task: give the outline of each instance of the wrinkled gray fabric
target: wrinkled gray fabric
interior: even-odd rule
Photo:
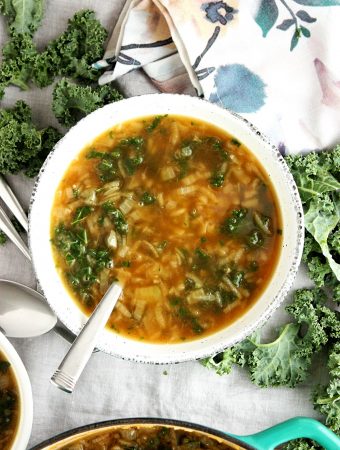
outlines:
[[[221,430],[242,434],[252,433],[291,417],[299,415],[317,417],[310,401],[311,380],[294,389],[261,389],[251,384],[244,371],[235,368],[232,375],[221,377],[194,362],[170,366],[155,366],[141,365],[116,359],[100,352],[94,355],[84,372],[73,395],[63,393],[50,384],[49,380],[68,348],[68,344],[52,332],[36,339],[12,340],[26,367],[32,383],[34,399],[34,420],[30,446],[56,434],[81,425],[108,419],[127,417],[163,417],[186,420],[211,426]],[[40,47],[57,35],[65,28],[67,20],[76,11],[82,8],[94,8],[104,26],[111,27],[122,6],[122,1],[110,0],[59,0],[47,2],[44,23],[35,36]],[[15,88],[7,89],[5,98],[0,106],[11,106],[20,98],[25,100],[32,106],[34,121],[40,125],[57,125],[50,108],[52,87],[41,90],[34,88],[24,93]],[[0,249],[0,277],[18,281],[35,288],[34,274],[27,260],[10,243]],[[155,92],[154,88],[143,73],[135,72],[127,75],[119,84],[126,96]],[[11,176],[6,179],[26,209],[34,182],[22,176]],[[280,325],[286,317],[282,307],[269,322],[271,330]],[[0,45],[8,38],[2,19],[0,25]],[[321,378],[321,369],[317,364],[312,374],[314,382]],[[300,276],[299,285],[304,285],[304,278]]]

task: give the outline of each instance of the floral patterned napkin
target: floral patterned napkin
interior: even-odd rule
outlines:
[[[245,116],[269,137],[283,151],[296,152],[328,147],[340,142],[340,0],[233,0],[223,1],[181,0],[127,0],[112,34],[103,60],[93,66],[105,70],[100,79],[101,84],[107,83],[134,69],[142,68],[162,92],[186,92],[189,83],[195,87],[197,94]]]

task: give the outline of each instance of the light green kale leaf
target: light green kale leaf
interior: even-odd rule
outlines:
[[[3,15],[7,16],[11,34],[13,32],[22,34],[26,33],[32,35],[39,27],[43,16],[44,0],[0,0],[0,10]]]
[[[338,280],[340,282],[340,264],[335,261],[330,251],[328,243],[328,239],[333,231],[338,225],[340,218],[340,197],[338,192],[335,192],[330,195],[326,194],[321,197],[318,197],[311,200],[305,212],[305,227],[319,245],[323,254],[327,260],[330,267]]]

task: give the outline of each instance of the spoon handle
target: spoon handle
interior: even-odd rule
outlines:
[[[3,177],[0,174],[0,196],[5,204],[14,215],[27,233],[28,229],[28,220],[26,215],[15,195]]]
[[[104,327],[121,293],[122,288],[119,284],[115,282],[110,287],[86,323],[56,371],[51,378],[52,383],[65,392],[72,393],[76,384],[92,353],[95,346],[97,337]]]
[[[22,239],[19,234],[14,227],[12,223],[5,212],[0,205],[0,227],[2,230],[24,255],[28,260],[31,260],[30,254],[27,246]]]

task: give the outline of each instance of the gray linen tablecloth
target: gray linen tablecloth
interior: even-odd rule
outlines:
[[[102,353],[94,354],[72,396],[53,387],[48,381],[70,345],[52,332],[36,339],[12,340],[26,367],[32,383],[34,400],[34,420],[30,446],[56,434],[81,425],[109,419],[129,417],[159,417],[188,420],[237,434],[247,434],[258,431],[288,418],[299,415],[318,417],[313,410],[310,400],[311,385],[322,377],[320,364],[313,369],[313,377],[295,389],[261,389],[251,384],[245,372],[236,367],[230,375],[221,377],[196,362],[192,362],[169,366],[143,365],[119,360]],[[119,0],[60,0],[46,2],[45,20],[36,35],[38,45],[42,46],[64,30],[68,19],[76,11],[83,8],[91,8],[96,11],[99,19],[109,30],[120,12],[123,2]],[[13,105],[17,99],[24,99],[32,106],[34,122],[42,126],[51,125],[58,126],[51,110],[52,86],[42,90],[33,88],[26,92],[13,88],[7,89],[5,98],[1,103],[1,107]],[[36,286],[33,272],[29,263],[12,244],[0,248],[0,277],[21,282],[32,287]],[[155,89],[142,73],[135,72],[127,75],[120,82],[120,87],[126,96],[154,92]],[[26,209],[28,205],[33,181],[19,175],[6,178]],[[288,318],[281,307],[270,321],[267,328],[274,329]],[[0,26],[0,41],[1,47],[8,37],[1,17]],[[301,273],[297,285],[304,286],[308,281]]]

